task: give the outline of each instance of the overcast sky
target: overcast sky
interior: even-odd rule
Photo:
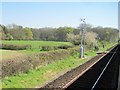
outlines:
[[[86,19],[86,23],[92,24],[94,26],[98,26],[111,27],[118,28],[118,2],[3,2],[2,5],[2,24],[6,25],[9,24],[16,24],[21,25],[25,27],[41,28],[42,27],[54,27],[67,26],[78,27],[78,26],[80,23],[80,18],[84,18]]]

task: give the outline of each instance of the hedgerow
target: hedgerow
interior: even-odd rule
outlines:
[[[70,48],[72,49],[65,50],[59,49],[61,50],[56,50],[47,52],[37,53],[38,54],[25,55],[21,57],[18,57],[14,59],[10,60],[4,60],[2,63],[1,61],[2,65],[2,77],[8,76],[15,75],[19,73],[26,73],[31,69],[36,69],[40,67],[42,65],[48,65],[48,64],[56,61],[59,60],[66,58],[71,55],[72,55],[77,51],[79,50],[76,48]]]
[[[73,45],[61,45],[57,47],[60,49],[66,49],[74,47]]]
[[[58,46],[41,46],[41,51],[46,51],[55,50],[62,49],[66,49],[74,47],[73,45],[60,45]]]
[[[30,46],[32,45],[20,45],[8,44],[2,44],[1,48],[0,46],[1,49],[14,50],[24,50],[32,47]]]
[[[41,46],[41,51],[45,51],[56,50],[58,49],[57,46]]]

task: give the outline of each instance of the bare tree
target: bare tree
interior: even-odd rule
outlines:
[[[86,32],[86,36],[85,41],[86,43],[89,47],[94,46],[97,44],[96,37],[97,39],[97,34],[93,32]]]

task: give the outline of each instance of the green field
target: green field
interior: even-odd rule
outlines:
[[[25,44],[30,45],[31,45],[33,49],[31,51],[30,49],[26,50],[0,50],[1,53],[2,51],[2,60],[14,58],[18,56],[22,56],[22,55],[34,53],[42,52],[44,51],[40,51],[39,46],[52,46],[67,45],[73,45],[69,42],[62,42],[48,41],[2,41],[3,44],[13,44],[17,45],[15,44],[23,45],[27,45]],[[100,48],[99,46],[99,51],[103,51],[114,45],[114,43],[107,43],[105,44],[105,48],[102,48],[101,44],[100,46],[99,44]],[[93,53],[89,53],[90,55]]]
[[[64,42],[50,41],[2,41],[3,44],[13,44],[17,45],[15,44],[24,45],[31,45],[32,47],[32,48],[36,49],[40,47],[38,46],[53,46],[66,45],[73,45],[69,42]]]
[[[6,44],[21,45],[31,45],[31,49],[23,50],[0,50],[1,53],[2,51],[2,57],[3,61],[5,59],[13,58],[17,56],[20,56],[24,54],[29,54],[33,53],[44,52],[39,50],[41,49],[38,47],[45,46],[53,46],[68,45],[72,45],[72,43],[68,42],[63,42],[49,41],[9,41],[5,40],[7,41],[3,40],[5,41],[1,41],[1,43]]]

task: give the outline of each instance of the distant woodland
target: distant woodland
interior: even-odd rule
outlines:
[[[65,26],[65,27],[54,28],[50,27],[40,28],[36,28],[24,27],[19,25],[11,24],[12,25],[3,26],[5,25],[0,25],[0,39],[3,40],[34,40],[51,41],[70,41],[74,43],[74,42],[78,42],[79,44],[80,34],[83,30],[83,28],[84,27],[80,26],[77,28],[69,27]],[[90,36],[92,40],[97,39],[99,41],[116,42],[118,38],[118,30],[114,28],[106,27],[94,27],[88,24],[87,24],[85,28],[86,32],[85,33],[86,37],[86,41],[90,41],[89,40]],[[93,38],[91,37],[94,36]],[[87,39],[88,37],[88,40]]]

